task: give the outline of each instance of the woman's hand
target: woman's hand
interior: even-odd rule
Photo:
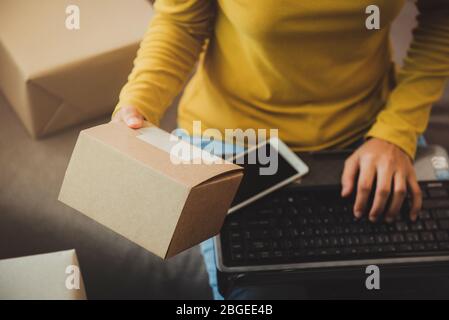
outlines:
[[[399,212],[408,190],[412,196],[412,204],[410,214],[412,221],[416,220],[422,205],[422,198],[412,161],[408,155],[398,147],[386,141],[377,138],[373,138],[367,141],[346,160],[342,177],[342,197],[348,197],[355,189],[355,181],[358,175],[356,198],[354,206],[354,214],[358,219],[369,209],[369,220],[374,222],[381,214],[385,212],[385,218],[387,222],[392,222],[394,218]],[[371,208],[365,208],[368,203],[373,184],[375,178],[377,183],[373,204]]]
[[[126,107],[124,107],[119,109],[117,113],[113,116],[112,122],[119,122],[123,121],[129,127],[133,129],[138,129],[142,127],[144,123],[144,118],[137,108],[130,106]]]

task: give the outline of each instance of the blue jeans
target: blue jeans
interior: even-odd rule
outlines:
[[[198,147],[203,149],[207,148],[208,151],[214,151],[215,155],[221,157],[240,153],[245,150],[243,147],[225,143],[216,140],[212,141],[205,139],[204,140],[199,137],[192,137],[181,131],[179,131],[175,134],[182,139]],[[217,271],[215,260],[215,251],[213,237],[199,244],[203,256],[209,278],[209,283],[215,300],[224,300],[223,296],[218,292]]]

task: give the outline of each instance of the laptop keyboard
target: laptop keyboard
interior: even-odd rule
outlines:
[[[370,223],[366,217],[356,221],[352,213],[354,198],[344,199],[340,197],[340,185],[317,189],[285,188],[266,197],[254,204],[227,216],[220,237],[224,265],[230,267],[260,265],[281,265],[309,262],[400,257],[430,256],[449,254],[449,182],[428,182],[421,184],[423,195],[423,208],[417,221],[412,223],[408,217],[410,198],[405,203],[400,214],[393,223],[386,224],[381,217],[378,223]]]

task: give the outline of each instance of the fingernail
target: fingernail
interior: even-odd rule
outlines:
[[[361,218],[362,216],[362,212],[358,210],[354,212],[354,214],[357,218]]]
[[[139,119],[135,117],[131,117],[127,119],[126,120],[127,125],[131,126],[138,125],[139,123]]]

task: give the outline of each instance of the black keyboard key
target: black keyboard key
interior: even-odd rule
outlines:
[[[430,198],[443,198],[448,197],[448,192],[446,189],[442,188],[431,188],[427,190],[428,194]]]
[[[247,225],[250,227],[267,227],[271,226],[272,222],[270,219],[257,219],[248,221]]]
[[[254,241],[250,243],[250,249],[253,250],[265,250],[269,249],[270,245],[269,242],[265,241]]]
[[[243,253],[233,253],[232,256],[232,260],[236,261],[236,262],[244,260],[244,256]]]
[[[426,230],[434,230],[438,229],[437,223],[433,220],[427,220],[429,221],[425,221],[425,224]]]
[[[372,253],[371,247],[365,246],[361,246],[363,247],[359,247],[359,250],[361,254],[368,254]]]
[[[270,230],[268,229],[257,229],[255,230],[251,230],[250,233],[250,239],[266,239],[270,238],[271,234]]]
[[[449,236],[447,231],[438,231],[434,233],[436,234],[435,235],[437,239],[437,240],[442,241],[447,241],[449,240]]]
[[[422,208],[425,209],[430,209],[445,208],[449,207],[449,199],[423,199],[423,203]]]
[[[420,231],[424,230],[424,227],[421,221],[418,221],[412,224],[411,225],[411,230],[414,231]]]
[[[425,244],[421,243],[416,243],[411,246],[413,246],[413,250],[418,251],[423,251],[427,250],[427,246]]]
[[[284,234],[282,229],[275,228],[274,230],[273,228],[271,235],[272,233],[272,237],[276,239],[281,238],[282,238]]]
[[[293,251],[289,253],[289,255],[295,258],[300,258],[304,256],[305,254],[305,252],[299,251]]]
[[[281,247],[287,250],[288,250],[294,247],[294,244],[292,240],[285,240],[281,242]]]
[[[379,234],[375,236],[376,242],[376,244],[384,244],[389,242],[389,237],[387,235],[383,234]]]
[[[397,231],[401,232],[405,232],[409,230],[407,223],[403,221],[398,221],[400,222],[396,222],[396,227]]]
[[[330,247],[331,245],[329,237],[324,237],[323,239],[322,237],[322,242],[324,247]]]
[[[271,249],[275,251],[280,250],[282,250],[282,246],[280,242],[275,241],[271,241]]]
[[[449,230],[449,220],[442,220],[438,223],[440,224],[440,228],[444,230]]]
[[[319,255],[324,256],[330,255],[330,251],[326,248],[322,248],[324,249],[321,249],[318,251]]]
[[[433,251],[437,251],[439,250],[439,246],[438,243],[434,242],[430,243],[426,243],[426,250]]]
[[[272,257],[272,256],[269,251],[263,251],[259,253],[258,257],[262,259],[268,259]]]
[[[443,242],[439,243],[439,246],[441,250],[449,250],[449,242]]]
[[[386,245],[382,246],[384,252],[388,253],[395,252],[397,251],[396,247],[393,245]]]
[[[242,222],[238,220],[234,220],[229,222],[229,226],[232,228],[238,228],[242,226]]]
[[[301,237],[309,237],[313,235],[314,234],[314,230],[312,228],[308,227],[309,228],[301,229],[300,228],[300,233],[299,231]]]
[[[293,224],[292,220],[286,217],[285,218],[281,220],[281,224],[279,224],[283,227],[289,227],[293,225]]]
[[[406,240],[408,242],[418,242],[419,240],[419,235],[416,233],[415,233],[410,232],[405,234]]]
[[[231,241],[237,239],[241,239],[242,237],[242,233],[240,232],[232,231],[230,235]]]
[[[391,241],[394,243],[401,243],[405,242],[405,238],[403,234],[399,233],[396,233],[391,235]]]
[[[431,215],[429,210],[421,210],[421,212],[419,213],[419,217],[422,221],[423,220],[431,219]]]
[[[270,208],[263,208],[259,210],[258,211],[258,215],[262,215],[269,216],[273,215],[275,212],[275,210]]]
[[[298,243],[298,247],[302,249],[307,248],[310,246],[309,240],[305,238],[306,239],[299,239]]]
[[[449,219],[449,209],[434,209],[433,212],[433,217],[436,219]]]
[[[411,244],[402,244],[398,245],[398,251],[404,252],[408,252],[413,251],[413,248]]]
[[[232,244],[231,247],[234,252],[236,251],[240,251],[243,250],[243,245],[239,243],[235,243],[237,244]]]
[[[432,232],[421,232],[420,234],[422,241],[429,242],[434,241],[435,239],[435,238]]]
[[[300,232],[297,228],[289,228],[285,233],[288,237],[295,238],[299,236]]]
[[[331,246],[335,247],[339,245],[339,242],[337,237],[333,236],[329,238],[330,246]]]
[[[314,257],[318,255],[319,255],[319,251],[317,250],[310,249],[312,250],[307,250],[305,253],[306,256],[310,257]]]

